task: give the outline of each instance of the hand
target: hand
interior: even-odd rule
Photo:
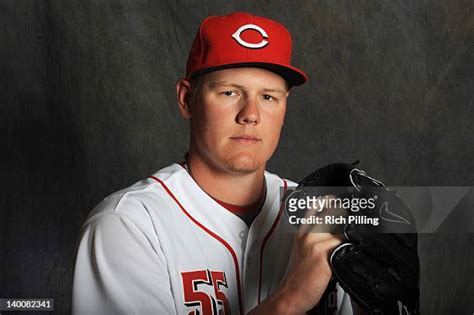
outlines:
[[[332,274],[328,259],[330,254],[342,241],[344,237],[340,235],[335,235],[328,233],[298,233],[295,238],[295,241],[288,272],[282,282],[281,289],[288,298],[291,313],[298,314],[303,314],[311,309],[318,303],[326,288],[331,278]]]
[[[302,225],[299,229],[295,236],[294,243],[289,265],[287,272],[278,289],[255,309],[250,314],[303,314],[310,310],[318,303],[326,288],[331,278],[332,274],[328,258],[333,249],[339,245],[345,239],[343,235],[337,235],[329,233],[320,232],[318,226],[306,225]],[[341,209],[325,209],[321,211],[317,209],[309,209],[306,213],[306,218],[316,214],[333,215],[345,210]],[[330,198],[334,196],[328,196],[325,198]]]

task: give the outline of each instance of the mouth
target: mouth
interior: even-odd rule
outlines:
[[[255,136],[249,135],[245,135],[239,135],[231,137],[230,139],[239,143],[250,144],[257,143],[261,141],[261,139]]]

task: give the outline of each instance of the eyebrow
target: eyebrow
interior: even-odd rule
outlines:
[[[214,81],[209,84],[210,89],[211,88],[213,88],[219,85],[231,86],[236,87],[242,89],[244,89],[244,86],[239,85],[227,82],[228,81]]]
[[[278,93],[287,94],[285,93],[287,92],[282,89],[277,88],[275,89],[264,89],[265,92],[274,92]]]
[[[219,85],[235,87],[239,89],[245,89],[245,87],[237,84],[226,82],[228,81],[222,80],[224,81],[212,81],[209,85],[210,88],[213,88]],[[262,90],[265,92],[274,92],[284,94],[286,94],[286,91],[282,89],[278,88],[266,88]]]

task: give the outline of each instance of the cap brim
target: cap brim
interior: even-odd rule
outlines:
[[[240,63],[227,64],[204,69],[196,71],[190,75],[190,78],[215,71],[233,68],[250,67],[256,67],[271,71],[281,76],[288,82],[290,87],[293,86],[297,86],[301,85],[306,82],[308,78],[306,74],[300,70],[292,66],[276,64],[274,63],[250,62],[246,62]]]

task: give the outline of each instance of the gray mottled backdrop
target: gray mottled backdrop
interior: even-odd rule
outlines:
[[[269,164],[269,169],[296,180],[312,170],[330,162],[360,159],[370,173],[392,185],[473,185],[473,78],[474,6],[471,0],[369,1],[120,1],[66,1],[2,0],[0,4],[0,149],[1,186],[0,193],[0,297],[54,297],[58,313],[69,312],[76,235],[88,211],[107,194],[132,183],[160,168],[180,159],[186,150],[188,139],[187,123],[179,117],[174,94],[174,83],[184,72],[187,54],[199,22],[206,16],[244,10],[276,19],[288,26],[294,38],[294,62],[309,74],[310,82],[291,91],[287,118],[279,149]],[[421,235],[420,250],[422,266],[422,309],[424,314],[472,314],[474,310],[474,286],[470,280],[474,271],[474,235],[460,234]]]

